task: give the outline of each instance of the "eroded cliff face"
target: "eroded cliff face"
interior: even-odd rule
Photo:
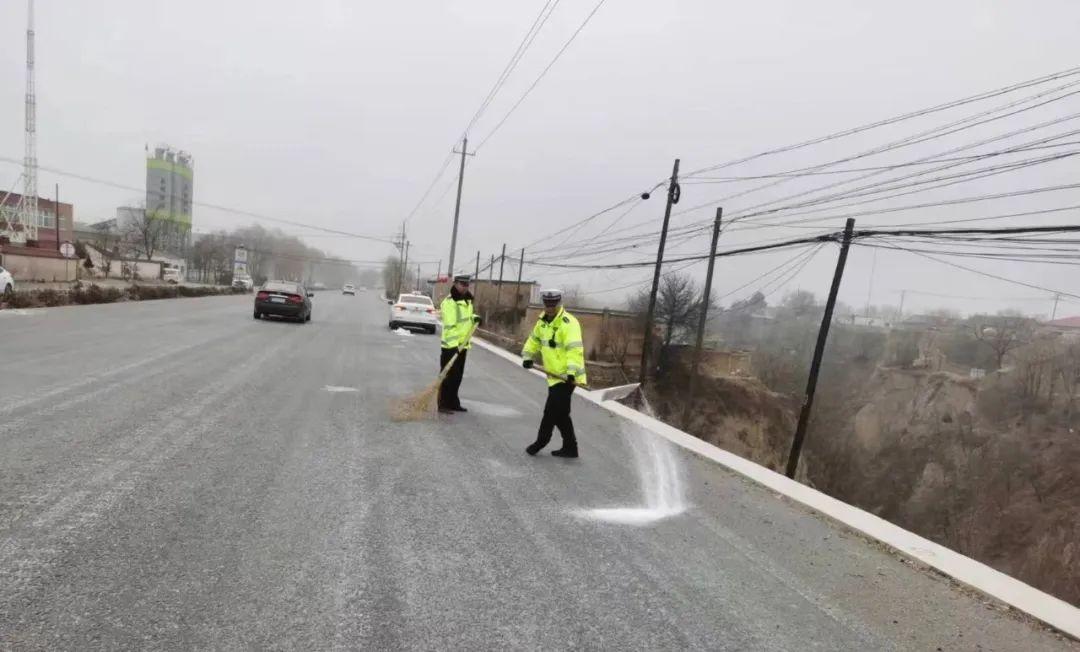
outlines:
[[[810,481],[820,489],[1075,604],[1080,603],[1080,435],[1037,415],[1001,417],[994,391],[998,376],[976,381],[945,373],[883,368],[876,371],[862,389],[853,416],[834,424],[816,423],[817,435],[828,429],[836,433],[832,444],[818,440],[810,459],[828,454],[830,463],[810,465]]]
[[[942,372],[868,366],[866,373],[848,375],[846,387],[819,387],[820,412],[817,407],[800,468],[799,480],[1075,604],[1080,604],[1080,431],[1071,431],[1058,420],[1032,415],[1010,415],[1001,406],[1001,377],[993,375],[979,381]],[[699,383],[689,422],[682,424],[686,382],[682,374],[671,374],[649,394],[659,417],[711,443],[777,471],[783,471],[798,413],[799,399],[770,391],[754,378],[708,378]]]

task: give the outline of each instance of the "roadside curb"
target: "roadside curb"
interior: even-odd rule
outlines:
[[[614,401],[599,401],[588,392],[582,392],[578,395],[597,406],[626,419],[696,454],[709,459],[745,477],[889,547],[904,556],[933,568],[956,581],[1025,613],[1076,639],[1080,639],[1080,609],[977,561],[906,530],[878,517],[706,442],[678,429]],[[474,343],[509,362],[520,366],[521,358],[479,338],[474,338]],[[530,372],[542,377],[541,372]]]

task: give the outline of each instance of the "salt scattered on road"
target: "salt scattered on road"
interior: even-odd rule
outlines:
[[[624,427],[623,432],[632,450],[641,484],[644,505],[637,507],[586,509],[576,511],[575,515],[587,519],[629,525],[645,525],[683,513],[688,508],[682,477],[682,469],[670,443],[650,432],[637,428]]]
[[[462,402],[464,406],[472,412],[486,416],[501,417],[518,417],[522,415],[521,412],[508,406],[497,404],[465,399]]]

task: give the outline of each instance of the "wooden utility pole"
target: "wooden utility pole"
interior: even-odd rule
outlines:
[[[481,254],[479,250],[478,250],[476,258],[476,263],[475,272],[472,280],[474,284],[479,280],[479,272],[480,258]],[[452,274],[452,270],[448,273]],[[451,283],[453,280],[451,277]]]
[[[644,336],[640,366],[639,383],[644,386],[649,368],[654,314],[666,239],[672,205],[678,202],[681,193],[678,182],[679,159],[675,159],[672,174],[668,190],[667,199],[658,248],[657,256],[644,330]]]
[[[501,291],[503,283],[506,247],[505,243],[502,244],[502,252],[500,258],[500,266],[499,283],[496,291],[495,314],[497,315],[501,305]]]
[[[406,240],[405,247],[404,261],[402,265],[402,278],[400,286],[403,286],[407,285],[408,257],[410,245],[411,243]],[[399,294],[401,293],[399,288]]]
[[[1052,321],[1056,320],[1056,313],[1061,295],[1055,292],[1054,298],[1054,302],[1052,311],[1051,320]]]
[[[694,391],[697,378],[697,371],[700,360],[709,305],[711,297],[711,289],[718,239],[720,232],[723,208],[718,206],[716,213],[710,249],[710,256],[708,262],[706,279],[704,287],[693,359],[690,371],[690,375],[687,392],[685,398],[685,407],[682,422],[684,429],[687,425],[692,411]]]
[[[812,360],[804,398],[786,469],[787,477],[794,479],[810,416],[822,359],[851,241],[855,222],[854,218],[848,218],[845,226],[841,247],[820,328]]]
[[[453,151],[461,155],[460,161],[459,174],[452,232],[452,236],[448,264],[448,269],[451,273],[454,268],[456,245],[463,185],[465,158],[468,155],[473,155],[467,153],[467,135],[463,139],[461,152]]]

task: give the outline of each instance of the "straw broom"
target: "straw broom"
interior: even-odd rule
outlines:
[[[459,346],[454,355],[442,369],[435,380],[419,393],[396,400],[392,403],[390,411],[391,419],[395,421],[416,421],[434,418],[436,413],[436,398],[442,383],[455,363],[461,352],[471,339],[478,324],[474,323]]]

